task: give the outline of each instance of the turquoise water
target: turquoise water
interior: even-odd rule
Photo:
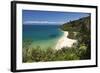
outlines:
[[[43,49],[50,48],[54,48],[56,45],[58,40],[63,34],[64,33],[60,30],[58,25],[23,25],[23,41],[28,39],[32,41],[32,42],[29,47],[35,47],[33,48],[38,47],[39,47]]]

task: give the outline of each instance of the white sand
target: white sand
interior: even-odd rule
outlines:
[[[57,44],[55,48],[56,49],[58,50],[59,49],[66,47],[72,47],[73,43],[76,43],[78,41],[76,40],[70,39],[66,36],[68,36],[68,32],[67,31],[65,32],[64,30],[64,35],[59,39]]]

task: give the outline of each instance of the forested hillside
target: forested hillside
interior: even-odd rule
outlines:
[[[79,48],[86,47],[86,49],[87,47],[86,52],[81,58],[85,58],[89,59],[91,54],[90,50],[91,51],[90,43],[91,45],[91,34],[90,30],[92,29],[90,29],[91,23],[91,19],[89,18],[91,18],[89,15],[88,17],[84,17],[77,20],[71,21],[60,26],[61,29],[65,31],[69,31],[69,33],[68,37],[72,39],[77,39],[78,40],[78,44],[77,47]]]

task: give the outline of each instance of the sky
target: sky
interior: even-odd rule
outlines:
[[[89,14],[88,13],[84,13],[72,12],[62,12],[48,11],[43,11],[29,10],[23,10],[22,13],[22,21],[24,25],[31,25],[29,24],[34,25],[38,24],[41,25],[46,25],[44,24],[48,25],[46,24],[55,25],[60,25],[67,22],[71,21],[76,20],[83,17],[89,16]]]

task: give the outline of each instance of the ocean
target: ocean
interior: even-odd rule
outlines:
[[[43,49],[50,48],[55,48],[55,47],[57,43],[57,42],[62,35],[63,35],[63,32],[59,29],[59,25],[27,25],[29,24],[25,25],[23,23],[23,36],[22,34],[23,40],[23,44],[25,40],[31,40],[32,42],[29,46],[29,48],[34,48],[39,47]]]

